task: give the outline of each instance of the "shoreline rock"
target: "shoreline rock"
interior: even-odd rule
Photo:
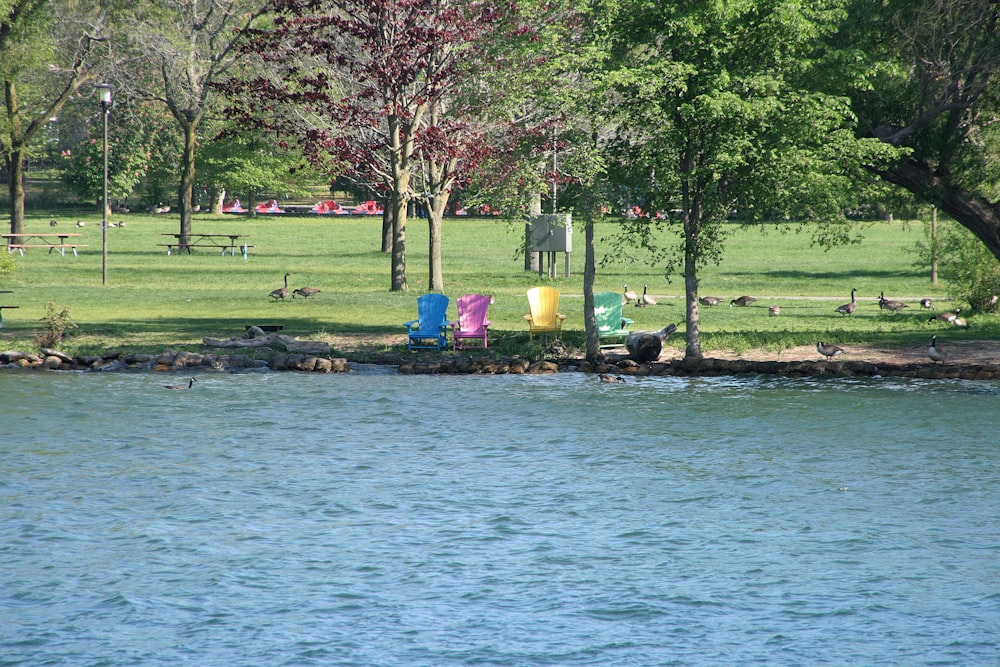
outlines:
[[[74,357],[53,349],[42,349],[37,354],[11,350],[0,352],[0,366],[10,368],[95,372],[134,371],[171,372],[201,369],[220,371],[264,370],[333,373],[349,372],[352,363],[373,364],[394,367],[399,374],[472,374],[487,375],[510,374],[546,374],[564,372],[607,373],[629,376],[673,376],[686,377],[740,375],[771,375],[787,377],[899,377],[929,379],[1000,380],[1000,364],[990,363],[945,364],[923,363],[876,363],[869,361],[796,360],[790,361],[705,358],[695,362],[676,359],[660,362],[638,363],[628,358],[610,358],[605,362],[594,365],[580,358],[560,358],[533,362],[518,357],[503,359],[446,354],[416,355],[389,353],[373,359],[370,354],[356,360],[308,351],[300,352],[262,346],[253,348],[253,356],[238,348],[224,348],[220,351],[198,352],[167,350],[157,353],[122,353],[111,349],[101,355],[82,355]]]

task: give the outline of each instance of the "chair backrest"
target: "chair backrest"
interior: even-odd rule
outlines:
[[[432,293],[422,295],[417,299],[418,303],[418,317],[419,327],[421,331],[433,330],[442,326],[447,323],[447,308],[449,303],[449,299],[446,295]]]
[[[594,293],[594,310],[595,320],[598,332],[615,331],[621,329],[622,323],[622,296],[620,293],[606,291]]]
[[[457,298],[457,302],[459,328],[463,332],[481,331],[487,318],[488,308],[490,304],[490,297],[486,295],[476,294],[468,294]]]
[[[555,288],[545,286],[530,288],[527,293],[532,323],[537,326],[552,326],[556,324],[560,294]]]

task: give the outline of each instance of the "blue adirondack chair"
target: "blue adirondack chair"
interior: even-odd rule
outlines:
[[[601,348],[615,347],[623,345],[628,337],[633,320],[622,317],[622,294],[606,291],[594,293],[594,311],[599,340],[599,344]]]
[[[409,350],[420,349],[434,349],[441,350],[447,346],[447,309],[450,301],[447,296],[439,294],[425,294],[417,298],[418,312],[418,319],[409,321],[404,323],[408,331],[408,346]]]

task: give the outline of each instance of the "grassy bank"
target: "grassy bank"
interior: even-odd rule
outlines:
[[[50,232],[49,219],[58,220],[56,229],[83,233],[79,258],[29,248],[23,257],[15,255],[17,272],[0,280],[2,303],[21,306],[5,312],[1,343],[6,348],[33,351],[47,302],[67,308],[78,328],[62,347],[69,352],[91,353],[106,349],[196,348],[204,335],[221,338],[239,335],[247,324],[281,324],[292,336],[319,339],[345,333],[369,334],[373,340],[405,331],[401,323],[415,317],[415,299],[427,286],[427,228],[422,220],[411,221],[407,241],[408,293],[389,292],[389,257],[379,251],[380,219],[365,217],[246,217],[201,215],[195,218],[194,232],[244,234],[253,246],[247,260],[206,250],[168,256],[162,246],[178,228],[176,215],[114,215],[110,222],[126,224],[108,229],[109,284],[102,287],[100,216],[61,216],[57,211],[29,215],[27,231]],[[761,299],[751,308],[702,308],[703,349],[781,349],[822,339],[837,343],[916,344],[943,330],[949,339],[1000,338],[1000,318],[980,314],[965,331],[927,323],[929,313],[920,309],[915,299],[932,296],[943,309],[963,305],[949,300],[947,285],[930,286],[929,268],[917,268],[912,250],[923,235],[922,224],[900,222],[871,226],[863,244],[826,251],[811,246],[808,234],[782,234],[773,228],[749,229],[734,225],[723,263],[703,270],[700,292],[730,299],[745,293]],[[543,281],[535,274],[525,272],[518,251],[524,223],[474,219],[448,219],[443,240],[445,293],[454,299],[467,292],[493,293],[497,302],[490,308],[494,344],[498,353],[527,352],[525,290]],[[613,259],[599,269],[597,288],[620,292],[624,283],[640,292],[645,282],[660,304],[646,309],[626,307],[636,329],[659,328],[670,322],[683,322],[683,283],[678,275],[669,283],[659,267]],[[563,255],[558,256],[559,277],[550,282],[564,294],[561,309],[567,316],[565,339],[572,343],[583,339],[582,295],[583,233],[578,229],[569,278],[562,277]],[[316,297],[274,302],[266,295],[281,284],[286,271],[292,288],[309,285],[323,290]],[[875,301],[880,291],[893,298],[913,299],[909,308],[897,314],[880,311]],[[849,299],[851,288],[858,288],[859,307],[853,318],[840,317],[833,309]],[[598,224],[598,257],[604,253],[616,222]],[[768,317],[768,304],[781,306],[780,317]],[[683,347],[682,335],[669,342]]]

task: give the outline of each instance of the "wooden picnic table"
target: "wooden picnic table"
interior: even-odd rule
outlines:
[[[78,247],[84,247],[88,245],[69,241],[72,238],[83,237],[81,233],[60,232],[42,233],[26,233],[1,233],[0,238],[6,239],[8,251],[12,253],[16,250],[23,256],[26,248],[36,247],[49,249],[49,255],[54,250],[59,250],[61,255],[65,255],[65,249],[70,248],[76,257]]]
[[[3,328],[3,309],[15,309],[20,307],[16,305],[0,305],[0,328]],[[11,294],[14,292],[11,290],[0,290],[0,293],[7,294]]]
[[[234,257],[239,250],[245,259],[248,253],[248,249],[254,247],[245,243],[249,236],[235,233],[220,234],[216,233],[191,233],[186,235],[177,233],[164,233],[163,236],[173,237],[176,241],[160,244],[159,246],[167,247],[167,254],[170,255],[174,249],[179,251],[186,250],[190,255],[194,247],[221,248],[223,257],[228,249]],[[188,242],[182,244],[181,239],[188,237]]]

